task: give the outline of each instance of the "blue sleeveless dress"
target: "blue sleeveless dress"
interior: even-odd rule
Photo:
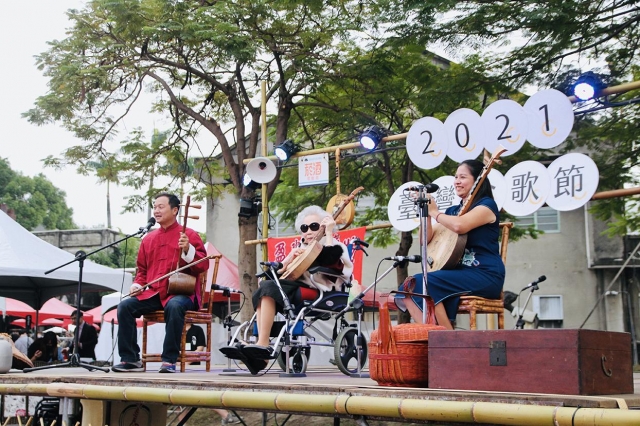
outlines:
[[[449,319],[455,321],[460,295],[471,295],[494,299],[498,299],[503,288],[505,277],[505,268],[499,253],[499,212],[495,201],[489,197],[483,197],[474,204],[472,209],[484,206],[490,209],[496,215],[496,221],[489,224],[483,225],[468,232],[464,254],[460,262],[454,269],[433,271],[427,274],[427,292],[433,299],[435,304],[443,303]],[[423,294],[423,273],[415,275],[416,285],[413,292]],[[444,214],[451,215],[457,215],[462,205],[458,205],[448,208]],[[417,304],[421,307],[423,298],[413,297]],[[402,298],[402,294],[397,297]]]

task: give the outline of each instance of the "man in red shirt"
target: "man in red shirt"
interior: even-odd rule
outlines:
[[[147,313],[163,309],[165,318],[166,331],[161,358],[163,362],[159,372],[164,373],[174,373],[176,361],[179,355],[182,330],[186,311],[196,309],[201,303],[200,287],[196,285],[195,295],[168,295],[168,277],[142,290],[142,286],[176,269],[177,264],[181,267],[207,256],[202,240],[198,233],[188,228],[182,233],[182,226],[176,221],[181,201],[174,194],[160,193],[155,197],[154,208],[154,217],[160,228],[151,232],[142,240],[137,259],[137,273],[130,290],[132,297],[123,299],[118,306],[118,348],[122,363],[112,367],[113,372],[144,372],[140,358],[140,349],[138,344],[135,319]],[[204,261],[181,271],[195,277],[208,269],[208,262]]]

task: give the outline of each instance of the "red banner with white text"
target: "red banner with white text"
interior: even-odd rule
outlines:
[[[366,231],[365,227],[362,227],[335,232],[333,236],[349,248],[351,260],[354,266],[353,278],[360,283],[362,282],[362,272],[363,254],[361,250],[352,250],[351,242],[356,239],[364,240]],[[274,261],[281,262],[292,249],[300,246],[300,236],[291,236],[293,237],[272,238],[268,238],[267,244],[269,256],[269,261]]]

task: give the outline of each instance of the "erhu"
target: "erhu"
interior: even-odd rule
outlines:
[[[169,277],[167,293],[171,295],[189,295],[187,296],[194,295],[197,278],[193,276],[179,271],[185,268],[180,268],[180,257],[177,262],[176,269]],[[200,209],[202,205],[191,205],[190,196],[187,196],[186,200],[186,204],[184,204],[183,223],[182,232],[186,233],[187,222],[189,218],[198,220],[200,216],[189,216],[188,212],[190,208]]]

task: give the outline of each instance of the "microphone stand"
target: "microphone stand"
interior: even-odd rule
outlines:
[[[518,311],[519,315],[514,329],[523,329],[525,324],[523,317],[526,309],[532,296],[534,291],[539,289],[538,284],[536,283],[530,286],[531,289],[525,302],[524,306],[521,311],[518,302]],[[520,294],[525,290],[530,287],[524,287],[520,292]]]
[[[223,327],[227,327],[227,341],[229,345],[232,338],[232,333],[233,319],[231,313],[231,292],[227,289],[223,291],[223,296],[227,298],[227,314],[223,322]],[[231,358],[227,358],[227,368],[222,370],[224,372],[233,372],[237,371],[231,366]],[[211,300],[210,303],[214,303]]]
[[[428,208],[429,199],[427,197],[427,187],[425,186],[419,189],[419,196],[414,202],[418,209],[421,231],[421,263],[423,275],[423,295],[428,295],[427,272],[428,263],[427,250],[427,232]],[[425,300],[423,302],[423,311],[422,309],[423,316],[422,323],[425,324],[428,316],[427,313],[428,306]]]
[[[86,363],[81,362],[78,352],[79,343],[80,319],[80,315],[76,315],[74,335],[73,351],[69,356],[69,361],[62,363],[30,368],[26,368],[22,371],[28,374],[28,372],[61,367],[82,367],[90,371],[99,370],[106,372],[110,372],[109,368],[104,367],[100,367]],[[132,237],[142,234],[146,232],[145,227],[141,227],[138,232],[126,236],[121,239],[90,252],[86,253],[81,250],[76,253],[74,259],[70,261],[44,272],[45,275],[49,274],[74,262],[78,262],[79,273],[78,277],[77,296],[77,309],[80,310],[80,302],[82,294],[82,285],[84,262],[89,256],[113,246]]]

